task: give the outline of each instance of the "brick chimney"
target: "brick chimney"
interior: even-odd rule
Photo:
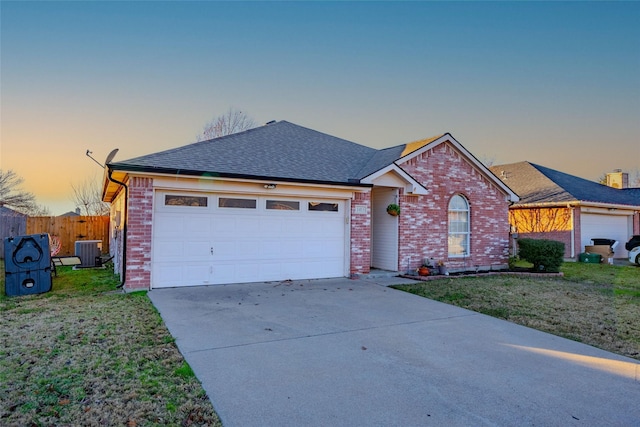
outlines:
[[[624,189],[628,188],[629,184],[628,173],[624,172],[623,173],[621,169],[617,169],[612,172],[606,174],[606,185],[613,188]]]

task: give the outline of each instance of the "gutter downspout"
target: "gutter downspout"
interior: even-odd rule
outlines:
[[[569,206],[571,214],[571,258],[575,258],[575,207],[570,205]]]
[[[127,235],[128,211],[128,186],[124,183],[115,179],[111,175],[112,171],[107,165],[108,171],[107,176],[110,181],[123,187],[125,191],[124,216],[123,235],[123,248],[122,261],[123,265],[122,272],[122,282],[115,288],[120,289],[125,285],[127,268],[126,263]]]

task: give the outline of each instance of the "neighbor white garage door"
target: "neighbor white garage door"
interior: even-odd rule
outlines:
[[[341,200],[317,200],[297,198],[240,196],[162,192],[156,192],[154,207],[152,250],[152,284],[153,288],[316,278],[341,277],[346,275],[346,243],[345,202]]]
[[[628,256],[624,246],[632,233],[631,228],[631,221],[629,216],[619,215],[581,214],[581,247],[580,252],[584,251],[585,246],[593,244],[591,238],[604,238],[617,240],[619,243],[615,250],[615,258],[624,258]]]

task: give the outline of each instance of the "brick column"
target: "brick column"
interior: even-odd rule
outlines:
[[[124,288],[128,291],[150,290],[151,256],[151,244],[153,201],[153,179],[149,178],[132,177],[128,184],[129,197],[127,227],[127,248],[124,262],[126,270],[126,276]]]
[[[352,278],[356,278],[360,274],[367,274],[370,272],[371,256],[371,192],[364,193],[355,193],[351,206],[350,235],[350,274]],[[366,206],[366,213],[355,213],[356,206]]]

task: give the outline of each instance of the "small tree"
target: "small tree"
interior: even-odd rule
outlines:
[[[83,215],[92,216],[99,216],[108,215],[110,210],[109,205],[101,200],[101,191],[98,183],[96,180],[86,179],[85,181],[79,184],[72,184],[71,186],[73,193],[72,201],[79,207]]]
[[[21,186],[24,180],[12,170],[5,171],[0,168],[0,206],[5,206],[19,212],[32,216],[43,216],[49,214],[49,210],[44,206],[37,204],[33,194],[22,189]]]
[[[243,131],[258,126],[254,119],[250,117],[247,113],[233,108],[230,108],[227,112],[214,118],[204,126],[203,131],[197,137],[198,142],[211,139]]]

